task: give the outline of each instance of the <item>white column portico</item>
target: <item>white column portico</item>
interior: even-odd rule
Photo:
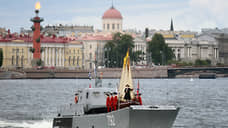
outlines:
[[[45,65],[47,65],[47,55],[48,57],[47,52],[48,48],[46,46],[45,51]]]
[[[55,66],[55,48],[52,48],[52,66]]]
[[[48,48],[49,54],[49,58],[48,65],[51,66],[51,48]]]
[[[41,54],[42,57],[42,61],[44,61],[44,52],[43,50]]]
[[[64,61],[65,63],[65,49],[63,47],[62,52],[62,57],[63,55],[62,64],[63,68],[65,65]]]
[[[28,47],[28,54],[27,61],[30,62],[31,62],[30,59],[30,51]]]
[[[57,68],[58,64],[58,48],[55,48],[55,62],[54,66],[56,66]]]
[[[59,48],[59,66],[61,67],[62,66],[61,62],[62,58],[61,49],[63,48]]]

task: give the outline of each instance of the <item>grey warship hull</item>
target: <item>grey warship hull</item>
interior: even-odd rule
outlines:
[[[128,107],[114,111],[107,113],[94,114],[74,115],[67,115],[69,114],[59,116],[59,117],[54,118],[53,124],[53,128],[141,128],[139,127],[148,128],[171,128],[175,120],[179,110],[180,109],[173,106],[145,106],[147,105],[136,106],[132,106]]]

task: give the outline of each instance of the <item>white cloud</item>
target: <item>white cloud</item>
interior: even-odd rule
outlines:
[[[192,11],[193,10],[194,10],[193,13],[194,14],[198,17],[204,17],[204,22],[200,21],[202,22],[202,25],[210,22],[214,22],[213,24],[218,27],[227,27],[228,25],[228,18],[226,12],[227,12],[228,4],[228,0],[191,0],[189,1],[189,5]],[[210,24],[208,24],[208,27],[210,27]]]
[[[207,9],[206,10],[216,14],[217,13],[225,13],[223,12],[227,9],[228,5],[228,1],[226,0],[190,0],[189,5],[190,3],[190,6],[197,8],[203,9]]]
[[[184,3],[162,3],[151,5],[144,5],[146,4],[136,5],[134,8],[128,7],[125,8],[131,9],[136,8],[136,10],[138,9],[142,9],[142,12],[136,15],[128,13],[130,15],[125,15],[124,24],[125,28],[138,28],[142,30],[146,27],[158,29],[169,29],[170,22],[171,16],[174,20],[174,25],[175,29],[180,30],[191,30],[200,31],[202,27],[203,28],[213,28],[217,27],[221,28],[228,27],[228,18],[226,15],[226,11],[228,7],[228,0],[189,0],[188,2]],[[148,10],[151,6],[150,12],[146,11],[143,11],[144,8]]]
[[[170,8],[180,7],[186,5],[186,3],[184,2],[175,3],[171,2],[168,2],[164,3],[155,3],[157,4],[153,3],[144,3],[132,5],[133,4],[129,5],[120,5],[120,8],[124,8],[126,10],[138,10],[136,11],[141,10],[139,11],[143,10],[145,11],[146,9],[153,10],[166,10]]]
[[[167,12],[163,11],[161,12],[153,12],[141,14],[140,15],[136,15],[126,16],[126,18],[124,20],[124,28],[136,28],[141,30],[145,30],[146,27],[149,27],[151,29],[161,29],[168,30],[170,26],[171,21],[171,17],[175,17],[181,13],[177,11]]]
[[[124,18],[123,25],[124,29],[132,28],[132,29],[136,28],[142,30],[146,27],[158,29],[163,29],[167,30],[170,26],[170,21],[172,17],[174,21],[174,25],[175,29],[180,30],[196,30],[198,31],[202,28],[208,27],[212,28],[217,27],[221,28],[228,27],[228,18],[226,12],[228,8],[228,0],[191,0],[167,1],[149,0],[151,1],[143,0],[140,1],[136,0],[133,1],[128,0],[124,1],[119,1],[116,7],[122,14]],[[95,6],[91,8],[83,6],[78,7],[74,8],[65,8],[62,10],[56,10],[48,8],[42,10],[40,15],[44,17],[45,21],[42,24],[67,24],[88,25],[92,25],[96,28],[101,29],[102,25],[102,20],[101,18],[105,10],[110,7],[101,7],[105,4],[101,4],[95,7]],[[16,24],[14,20],[11,19],[9,23],[6,21],[15,15],[15,12],[5,14],[3,10],[0,14],[1,18],[6,20],[1,20],[0,23],[4,26],[8,27],[8,26],[12,27],[16,25],[21,27],[26,26],[32,26],[28,19],[33,16],[33,13],[29,14],[24,14],[29,18],[25,19],[19,18],[17,22],[21,24]]]

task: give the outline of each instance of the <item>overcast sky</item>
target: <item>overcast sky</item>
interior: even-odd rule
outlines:
[[[174,21],[174,28],[177,30],[187,30],[200,31],[201,28],[216,28],[214,27],[223,28],[228,27],[228,17],[226,13],[228,8],[228,0],[114,0],[114,4],[115,8],[119,10],[124,18],[123,25],[123,29],[137,29],[144,30],[147,26],[151,29],[161,29],[166,30],[170,28],[170,23],[172,17]],[[40,11],[40,16],[45,19],[42,25],[53,24],[66,24],[89,25],[93,25],[97,29],[101,29],[101,18],[104,12],[111,7],[111,0],[39,0],[42,7]],[[0,27],[10,28],[13,31],[19,31],[20,27],[29,28],[32,24],[29,19],[34,16],[34,7],[37,0],[0,0]]]

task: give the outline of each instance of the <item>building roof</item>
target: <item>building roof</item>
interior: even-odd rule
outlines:
[[[3,37],[0,35],[0,42],[33,42],[33,40],[31,36],[26,35],[22,35],[8,34],[10,35],[5,35],[7,36]],[[41,35],[40,38],[41,36],[41,43],[67,43],[73,40],[69,39],[71,38],[62,37],[58,37],[54,36],[50,37]]]
[[[103,35],[85,35],[87,36],[79,37],[75,40],[82,41],[89,41],[100,40],[101,41],[112,40],[112,36],[110,35],[105,36]]]
[[[118,10],[113,7],[112,7],[106,11],[103,16],[102,19],[123,19],[122,15],[121,14]]]
[[[68,43],[73,44],[79,45],[83,44],[83,42],[77,41],[72,41]]]
[[[104,35],[106,34],[99,33],[101,34],[88,34],[78,37],[69,38],[67,37],[58,37],[54,35],[50,36],[46,36],[42,34],[40,36],[41,43],[68,43],[75,44],[79,44],[83,43],[80,41],[105,41],[112,40],[112,36],[113,35],[109,34]],[[9,34],[5,36],[0,35],[0,43],[5,43],[7,42],[12,43],[10,42],[16,43],[20,43],[24,42],[31,43],[33,42],[33,37],[25,34]]]

